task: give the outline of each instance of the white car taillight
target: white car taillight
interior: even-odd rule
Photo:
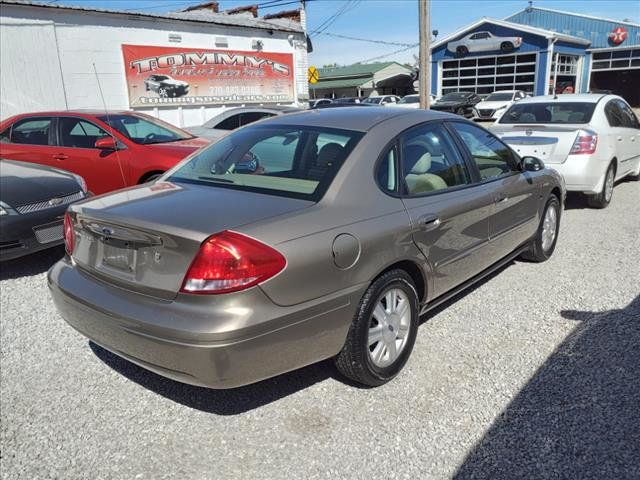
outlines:
[[[579,130],[575,141],[571,149],[570,154],[594,154],[597,146],[598,135],[594,132],[589,130]]]

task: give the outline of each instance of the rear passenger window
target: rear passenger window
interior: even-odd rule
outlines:
[[[606,105],[604,110],[609,124],[612,127],[622,127],[624,123],[623,114],[620,108],[617,104],[615,100],[610,100]]]
[[[225,119],[212,128],[226,130],[233,130],[240,127],[240,114],[235,114]]]
[[[49,145],[49,135],[52,119],[48,117],[37,117],[39,118],[24,119],[14,124],[11,133],[11,143],[37,145]]]
[[[616,100],[617,103],[620,109],[622,117],[624,127],[629,128],[640,129],[640,124],[635,114],[628,104],[621,100]]]
[[[513,152],[507,146],[486,130],[467,123],[453,122],[452,126],[458,133],[469,150],[478,169],[482,180],[486,180],[510,174],[519,171]]]
[[[455,147],[451,137],[442,125],[435,125],[429,124],[412,129],[402,137],[402,176],[406,185],[407,192],[410,196],[419,195],[471,183],[471,179],[469,173],[462,157]]]
[[[243,126],[265,118],[275,116],[269,113],[263,112],[248,112],[241,114],[240,122],[240,126]]]

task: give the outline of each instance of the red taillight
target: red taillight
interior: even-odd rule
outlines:
[[[596,133],[592,131],[588,130],[579,130],[578,134],[571,149],[570,154],[592,154],[596,151],[598,137]]]
[[[72,220],[70,215],[68,211],[64,215],[63,231],[64,237],[65,249],[68,255],[72,255],[75,245],[75,233]]]
[[[210,237],[202,244],[185,277],[181,291],[185,293],[210,294],[228,293],[245,289],[267,280],[282,271],[286,265],[286,260],[281,254],[272,248],[258,241],[244,235],[229,231],[224,231]]]

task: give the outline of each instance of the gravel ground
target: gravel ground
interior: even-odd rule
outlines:
[[[153,375],[94,346],[65,324],[55,310],[46,287],[45,272],[61,250],[3,265],[1,280],[1,478],[262,478],[266,479],[365,478],[640,478],[640,292],[640,266],[638,259],[640,236],[640,183],[624,182],[616,188],[612,205],[607,210],[587,210],[579,200],[571,198],[563,219],[555,257],[543,264],[516,262],[424,319],[410,362],[398,379],[378,389],[361,389],[345,384],[328,361],[248,387],[229,391],[216,391],[187,386]]]

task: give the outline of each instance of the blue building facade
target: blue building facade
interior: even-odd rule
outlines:
[[[431,73],[432,77],[432,93],[438,96],[455,91],[470,91],[485,94],[498,90],[523,90],[532,95],[597,91],[608,91],[621,95],[634,106],[640,106],[640,25],[628,22],[604,19],[578,14],[534,7],[529,7],[503,20],[483,18],[434,43],[432,47]]]

